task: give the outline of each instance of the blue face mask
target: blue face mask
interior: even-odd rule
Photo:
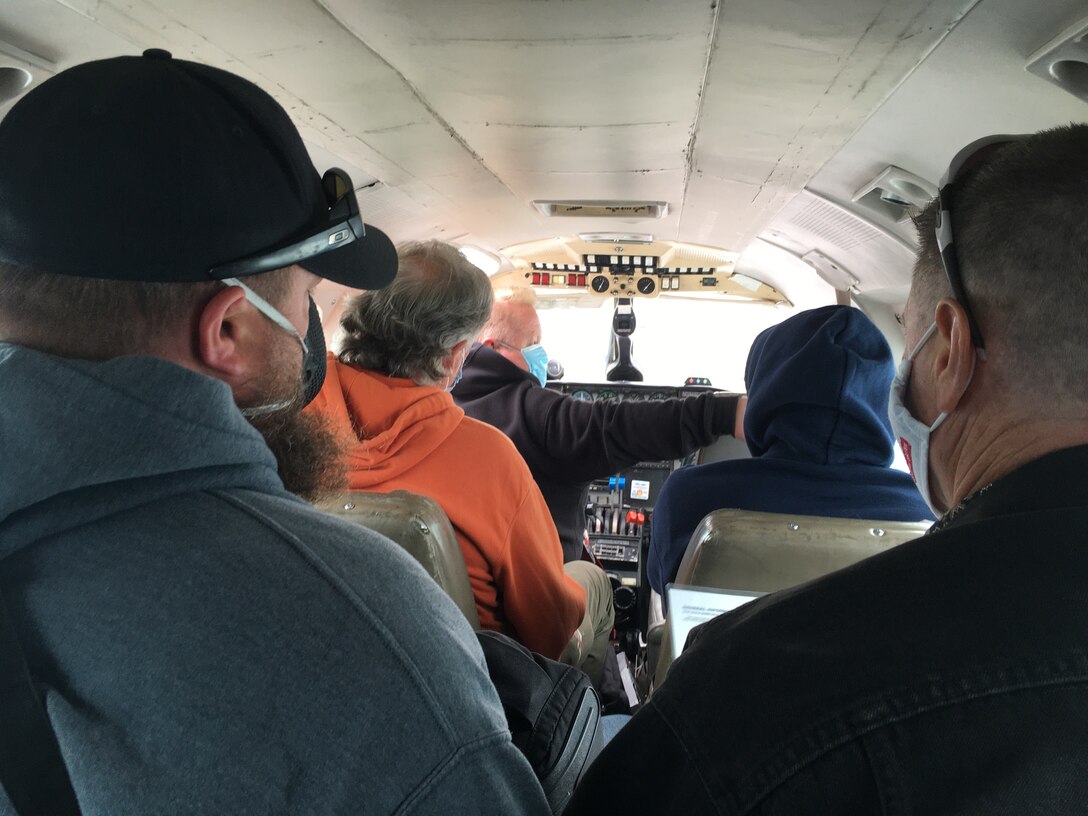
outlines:
[[[542,387],[547,383],[547,374],[548,354],[540,343],[531,346],[521,349],[522,355],[529,367],[529,371],[539,382]]]
[[[463,373],[463,363],[461,368],[459,368],[458,372],[452,383],[445,388],[446,392],[452,392],[456,387],[462,379]]]

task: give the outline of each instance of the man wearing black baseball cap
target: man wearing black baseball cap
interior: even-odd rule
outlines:
[[[379,536],[323,515],[284,489],[273,454],[255,429],[295,429],[285,451],[321,434],[298,432],[296,415],[323,378],[323,338],[309,292],[321,277],[356,288],[380,288],[395,276],[396,254],[387,237],[361,220],[350,179],[339,169],[318,176],[287,113],[266,93],[236,75],[151,52],[72,67],[32,91],[0,121],[0,440],[0,690],[0,812],[74,812],[148,812],[545,813],[547,807],[532,770],[514,746],[475,639],[463,617],[415,562]],[[320,488],[323,464],[312,457],[299,489]],[[292,472],[286,453],[278,469]]]

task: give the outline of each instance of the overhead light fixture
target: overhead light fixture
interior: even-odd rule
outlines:
[[[624,244],[651,244],[654,240],[653,235],[644,233],[620,233],[594,232],[592,233],[579,233],[578,236],[580,240],[591,243]]]
[[[534,200],[533,205],[539,212],[548,217],[616,218],[637,219],[653,218],[658,219],[663,218],[668,212],[668,203],[659,201],[618,201],[596,200]]]
[[[502,260],[493,254],[473,245],[459,246],[459,252],[471,263],[476,266],[484,272],[490,277],[497,273],[502,266]]]
[[[852,201],[856,202],[875,193],[881,202],[903,208],[910,207],[922,209],[937,196],[937,187],[928,180],[893,165],[889,165],[853,195]]]

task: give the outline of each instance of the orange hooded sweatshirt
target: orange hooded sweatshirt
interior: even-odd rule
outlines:
[[[446,391],[342,364],[330,353],[325,385],[308,410],[320,411],[342,431],[358,440],[348,455],[350,489],[385,492],[401,489],[431,497],[441,506],[452,523],[461,546],[482,628],[507,633],[534,651],[556,659],[581,623],[585,609],[585,594],[581,587],[564,573],[561,545],[551,515],[526,465],[509,439],[495,428],[467,417]]]

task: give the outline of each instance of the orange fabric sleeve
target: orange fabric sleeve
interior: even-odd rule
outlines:
[[[586,602],[584,590],[564,572],[562,549],[548,507],[526,468],[521,500],[513,516],[505,543],[505,556],[497,566],[495,575],[506,620],[516,631],[518,640],[529,649],[553,659],[560,656],[584,617]]]

